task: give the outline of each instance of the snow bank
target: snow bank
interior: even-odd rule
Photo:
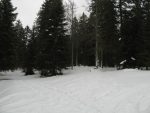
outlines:
[[[24,77],[22,73],[18,71],[11,73],[7,73],[7,77],[12,76],[16,76],[11,80],[6,80],[0,81],[0,113],[150,113],[150,71],[127,70],[115,71],[116,70],[108,71],[97,70],[92,67],[75,67],[74,70],[64,70],[65,75],[61,76],[57,76],[48,78],[38,78],[38,75],[26,77]]]

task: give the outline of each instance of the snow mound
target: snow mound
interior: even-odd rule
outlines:
[[[139,70],[137,69],[123,69],[122,71],[126,72],[137,71]]]

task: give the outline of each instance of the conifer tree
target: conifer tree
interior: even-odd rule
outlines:
[[[143,57],[141,53],[143,48],[143,45],[140,43],[144,43],[143,36],[143,23],[142,6],[142,1],[140,0],[135,0],[137,1],[131,0],[133,1],[126,1],[126,0],[122,2],[124,8],[122,10],[122,41],[121,39],[122,45],[122,57],[126,62],[124,64],[124,68],[135,68],[137,66],[139,67],[141,63],[139,63],[143,58],[141,57]]]
[[[13,22],[14,22],[16,18],[16,14],[14,12],[16,8],[13,7],[11,1],[12,0],[1,0],[0,5],[0,10],[1,8],[0,13],[0,71],[4,71],[14,69],[15,65],[15,46],[14,48],[15,44],[14,45],[15,38],[14,26]]]
[[[94,66],[95,64],[95,49],[96,45],[95,41],[96,43],[95,33],[96,35],[95,30],[95,17],[93,15],[89,15],[91,16],[88,18],[87,26],[87,30],[85,34],[87,38],[86,42],[87,40],[87,47],[85,47],[89,49],[87,51],[88,53],[87,64],[90,66]]]
[[[2,25],[1,27],[2,21],[2,2],[0,0],[0,30],[2,29]],[[0,35],[1,37],[1,33],[0,31]]]
[[[115,66],[117,63],[117,59],[116,54],[118,51],[117,52],[118,46],[117,47],[118,43],[118,39],[117,28],[117,23],[115,7],[115,2],[112,0],[105,0],[101,3],[103,4],[102,6],[100,18],[99,23],[99,31],[101,38],[100,42],[101,41],[99,45],[101,45],[102,50],[101,50],[102,52],[101,59],[103,59],[103,65],[106,66]]]
[[[83,13],[81,17],[79,19],[78,26],[77,24],[78,28],[76,38],[77,39],[78,39],[78,64],[82,65],[93,66],[95,65],[95,51],[94,53],[95,49],[95,38],[93,37],[94,31],[94,27],[95,29],[93,22],[93,20],[92,19],[87,17],[88,16]]]
[[[34,73],[33,68],[34,70],[34,64],[35,60],[34,56],[35,58],[35,43],[34,40],[35,42],[34,28],[32,31],[29,26],[26,26],[24,30],[24,35],[25,33],[23,41],[25,46],[24,51],[25,55],[24,56],[23,68],[25,73],[25,75],[33,75]]]
[[[66,64],[66,56],[65,56],[67,51],[66,46],[66,35],[65,24],[66,26],[65,20],[64,9],[63,5],[62,0],[46,0],[42,6],[41,10],[39,14],[38,20],[39,26],[38,24],[39,30],[38,46],[39,46],[37,58],[37,66],[43,76],[52,76],[58,74],[62,74],[61,70],[63,69],[61,68],[65,68]]]
[[[79,20],[79,30],[78,35],[79,33],[79,40],[80,38],[79,43],[79,58],[80,64],[85,65],[87,65],[87,61],[88,63],[87,59],[88,55],[87,50],[90,48],[87,48],[87,44],[88,40],[87,35],[87,29],[88,19],[87,15],[86,15],[83,13]]]
[[[78,59],[79,61],[79,55],[78,57],[79,53],[79,33],[78,35],[79,29],[79,23],[76,17],[73,18],[72,28],[73,26],[72,31],[73,44],[74,42],[73,46],[74,44],[74,51],[73,51],[74,53],[74,57],[73,58],[75,59],[73,60],[75,65],[78,66],[79,63]]]
[[[25,39],[25,32],[22,24],[20,20],[18,20],[15,24],[15,29],[16,37],[15,46],[16,60],[16,67],[19,68],[23,68],[24,67],[25,53],[26,55],[25,49],[26,51],[26,43],[24,39]]]
[[[143,16],[144,14],[143,19],[144,17],[143,33],[144,43],[142,44],[141,45],[145,46],[140,50],[143,51],[139,54],[137,55],[141,58],[140,59],[138,63],[141,65],[139,66],[146,67],[147,70],[149,66],[150,68],[150,43],[149,45],[150,41],[150,1],[144,1],[143,6]]]
[[[101,62],[101,66],[103,67],[103,65],[106,66],[113,66],[118,63],[116,63],[116,58],[118,38],[117,31],[117,21],[115,7],[115,2],[112,0],[93,0],[91,7],[92,7],[92,15],[95,15],[95,19],[96,23],[95,23],[97,27],[95,31],[97,32],[96,35],[98,38],[98,48],[99,58]]]
[[[25,63],[26,61],[25,66],[26,70],[25,74],[28,75],[33,75],[34,74],[35,62],[36,48],[36,37],[37,39],[36,34],[36,28],[33,26],[32,30],[28,30],[28,33],[29,37],[26,49],[27,49],[26,52],[26,56]]]
[[[2,25],[3,21],[1,20],[3,20],[2,13],[2,2],[0,0],[0,48],[2,47],[2,41],[1,43],[2,39],[2,35],[3,37],[2,30]],[[2,59],[3,57],[2,54],[3,56],[2,52],[0,52],[0,67],[2,67]],[[1,69],[0,69],[1,72],[3,70]],[[2,51],[2,50],[1,48],[0,51]]]

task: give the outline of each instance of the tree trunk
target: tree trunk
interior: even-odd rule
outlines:
[[[98,8],[97,4],[98,6],[97,2],[98,4],[97,0],[96,1],[96,27],[95,25],[96,33],[96,41],[95,54],[95,65],[97,69],[99,66],[99,55],[98,52],[99,54],[98,47],[99,47],[98,42]]]
[[[31,68],[27,68],[25,74],[26,75],[33,75],[34,73],[33,69]]]
[[[76,66],[78,66],[78,41],[77,43],[76,47],[77,45],[76,50]]]

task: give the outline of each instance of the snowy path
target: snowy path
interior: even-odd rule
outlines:
[[[82,67],[82,69],[77,68],[73,71],[66,71],[66,75],[48,78],[26,77],[19,77],[16,81],[14,77],[13,80],[6,80],[0,81],[0,113],[150,113],[150,72],[133,70],[113,71],[106,72],[98,71],[94,70],[87,67]]]

